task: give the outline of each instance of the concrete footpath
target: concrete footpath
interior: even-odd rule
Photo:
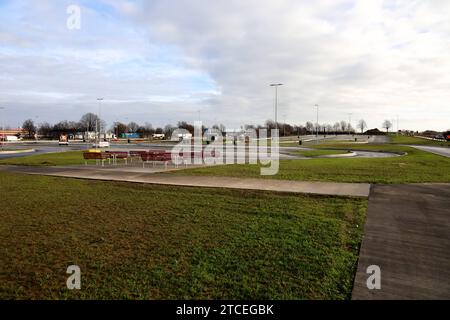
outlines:
[[[0,166],[0,171],[8,171],[21,173],[76,178],[102,180],[121,181],[143,183],[199,187],[226,188],[298,193],[361,197],[368,197],[370,189],[370,184],[361,183],[310,182],[268,179],[250,178],[217,177],[209,176],[184,176],[180,174],[160,173],[161,169],[155,168],[118,168],[110,169],[91,166],[83,167],[52,167]]]
[[[450,299],[450,184],[411,184],[409,185],[374,185],[370,193],[368,210],[356,277],[352,297],[354,299]],[[368,290],[366,282],[370,274],[366,273],[369,265],[378,265],[381,270],[381,289]]]

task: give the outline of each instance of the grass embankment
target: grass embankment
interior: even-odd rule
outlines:
[[[374,151],[407,152],[407,155],[387,158],[343,158],[300,160],[281,160],[279,166],[279,172],[272,176],[260,176],[260,165],[232,165],[209,167],[185,170],[174,173],[197,175],[222,176],[245,177],[272,179],[348,182],[383,183],[410,183],[433,182],[450,182],[450,159],[445,157],[418,150],[413,148],[389,144],[346,144],[318,144],[316,148],[334,148],[344,150],[363,150]]]
[[[446,147],[450,146],[450,142],[442,141],[429,140],[429,139],[415,137],[411,136],[395,135],[390,135],[391,141],[394,144],[418,145],[422,145],[439,146]]]
[[[234,190],[162,186],[83,180],[5,173],[0,173],[0,193],[2,197],[2,209],[0,213],[0,299],[7,299],[202,299],[349,299],[351,293],[367,202],[362,199]],[[66,289],[67,267],[73,263],[81,267],[81,290]]]

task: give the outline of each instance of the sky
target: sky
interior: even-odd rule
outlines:
[[[0,0],[0,109],[0,125],[19,126],[25,119],[32,118],[36,123],[69,120],[78,121],[85,112],[99,113],[111,125],[114,121],[148,123],[156,127],[183,120],[190,122],[200,120],[207,125],[222,123],[229,128],[237,128],[244,124],[262,124],[268,119],[274,119],[274,89],[270,83],[283,83],[278,92],[278,120],[294,124],[316,121],[315,103],[319,105],[319,123],[334,123],[341,120],[350,121],[354,127],[359,119],[365,120],[369,128],[381,128],[383,120],[390,119],[398,129],[420,130],[450,130],[450,0],[318,0],[314,1],[290,0],[150,0],[146,1],[78,0]],[[67,22],[74,16],[66,10],[72,5],[80,7],[80,28],[69,28]],[[97,100],[104,97],[100,109]]]

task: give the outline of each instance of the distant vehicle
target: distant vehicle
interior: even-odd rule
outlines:
[[[18,141],[21,139],[16,136],[8,135],[5,136],[4,137],[3,135],[1,140],[6,141],[11,141],[13,142]]]
[[[61,135],[59,139],[59,145],[69,145],[68,136],[66,135]]]
[[[107,141],[100,141],[97,146],[97,143],[94,143],[93,146],[95,148],[106,148],[110,147],[110,143]]]
[[[152,137],[154,139],[159,139],[161,140],[165,138],[165,135],[163,134],[153,134]]]
[[[178,139],[178,141],[188,140],[192,139],[192,134],[190,133],[182,133],[177,135]]]

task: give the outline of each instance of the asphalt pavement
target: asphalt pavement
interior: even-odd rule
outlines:
[[[361,246],[359,260],[352,299],[450,299],[450,184],[430,184],[388,185],[373,185],[371,189],[363,239]],[[369,289],[366,282],[373,272],[368,273],[368,266],[378,266],[380,270],[380,288]],[[369,280],[369,284],[376,283]]]
[[[410,145],[408,146],[413,147],[420,150],[425,151],[439,155],[446,157],[450,157],[450,148],[448,147],[438,147],[432,146],[414,145]]]

